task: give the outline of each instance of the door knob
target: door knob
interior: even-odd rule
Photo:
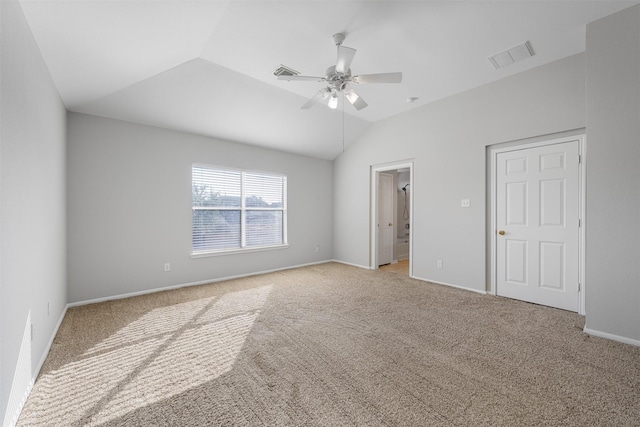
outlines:
[[[504,230],[499,230],[498,233],[500,235],[504,235],[506,234]]]
[[[392,223],[389,223],[389,227],[393,226],[392,225]]]

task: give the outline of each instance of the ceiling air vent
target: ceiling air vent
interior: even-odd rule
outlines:
[[[273,75],[278,76],[293,76],[298,75],[301,73],[281,64],[277,69],[273,71]]]
[[[531,47],[529,40],[523,43],[513,47],[509,49],[491,56],[488,58],[492,65],[497,69],[501,68],[514,63],[530,57],[534,55],[533,49]]]

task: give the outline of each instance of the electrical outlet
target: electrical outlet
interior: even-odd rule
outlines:
[[[441,260],[437,260],[437,268],[443,268],[443,261]]]
[[[461,207],[466,208],[470,207],[470,199],[462,199],[461,202]]]
[[[169,263],[165,263],[164,266],[164,271],[167,272],[171,271],[171,264]]]
[[[318,253],[320,251],[320,247],[318,243],[315,248],[315,252]]]

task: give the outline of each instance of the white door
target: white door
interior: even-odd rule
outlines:
[[[496,266],[498,295],[578,312],[579,260],[579,141],[561,143],[520,150],[498,153],[497,158],[496,218],[497,244]]]
[[[392,262],[393,254],[393,238],[394,234],[393,219],[393,179],[392,175],[383,173],[378,173],[378,231],[377,235],[378,241],[378,266],[388,264]]]

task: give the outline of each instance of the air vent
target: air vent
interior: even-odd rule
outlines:
[[[277,69],[273,71],[273,75],[278,76],[293,76],[298,75],[301,73],[281,64]]]
[[[522,60],[530,57],[534,55],[533,49],[531,47],[529,41],[527,41],[504,51],[496,54],[488,58],[492,65],[497,69],[501,68]]]

